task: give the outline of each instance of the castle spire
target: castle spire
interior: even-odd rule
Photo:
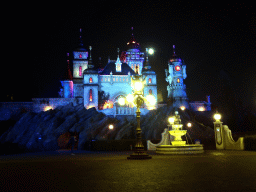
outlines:
[[[88,68],[94,68],[94,65],[93,64],[91,54],[92,56],[92,52],[91,49],[92,51],[92,46],[89,46],[90,54],[88,64]]]
[[[79,47],[83,47],[82,34],[82,28],[80,28],[80,29],[79,33],[80,31],[79,40]]]
[[[116,66],[116,72],[121,72],[121,66],[122,64],[119,57],[119,48],[117,48],[118,55],[117,56],[117,60],[115,64]]]
[[[170,57],[170,62],[179,61],[177,62],[182,62],[182,59],[177,56],[176,54],[175,45],[173,45],[173,54],[171,58]]]
[[[131,27],[132,31],[131,39],[130,40],[127,44],[128,46],[128,50],[131,49],[140,49],[140,47],[139,43],[137,43],[133,34],[133,27]]]
[[[176,56],[175,49],[175,45],[173,45],[173,56]]]
[[[119,51],[120,51],[118,47],[117,49],[118,55],[118,59],[119,57]]]

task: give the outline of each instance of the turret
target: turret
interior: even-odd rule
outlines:
[[[78,48],[73,51],[73,57],[74,55],[73,64],[73,78],[79,80],[79,79],[82,80],[83,76],[83,72],[88,66],[88,51],[84,48],[82,38],[82,30],[80,27],[80,31],[79,44]]]
[[[130,67],[136,72],[137,69],[139,75],[141,75],[143,66],[144,57],[144,53],[142,52],[140,52],[140,46],[135,39],[135,38],[132,32],[130,41],[127,43],[128,49],[126,52],[125,57],[124,59],[124,55],[123,53],[121,56],[123,61],[124,60],[125,60]],[[133,26],[132,29],[133,31]]]
[[[99,81],[98,70],[96,70],[92,61],[91,53],[92,48],[90,45],[89,49],[90,51],[90,55],[88,63],[88,67],[86,70],[85,69],[83,74],[84,94],[84,104],[85,108],[96,107],[94,108],[98,109],[98,99]]]
[[[188,108],[189,105],[188,104],[186,90],[186,86],[183,81],[187,76],[186,73],[186,65],[184,65],[182,59],[176,55],[175,49],[175,45],[173,45],[173,54],[169,61],[168,66],[168,70],[166,70],[166,81],[170,84],[167,86],[168,94],[168,99],[174,107],[179,107],[183,106],[187,108]]]

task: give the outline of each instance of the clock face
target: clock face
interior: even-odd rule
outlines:
[[[181,69],[179,65],[177,65],[176,67],[175,65],[175,70],[178,71],[182,70]]]

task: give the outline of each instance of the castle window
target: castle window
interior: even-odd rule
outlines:
[[[116,65],[116,70],[117,72],[121,72],[121,64],[119,63],[117,64]]]
[[[148,83],[152,83],[151,77],[150,79],[149,77]]]
[[[151,96],[152,94],[152,90],[150,88],[149,93]]]
[[[92,89],[90,89],[89,94],[89,101],[92,102]]]
[[[80,53],[79,58],[82,58],[82,54],[81,55]]]
[[[178,83],[180,83],[180,79],[178,77],[177,82]]]
[[[79,66],[79,76],[82,76],[82,66]]]
[[[89,78],[89,83],[92,83],[93,81],[92,77]]]

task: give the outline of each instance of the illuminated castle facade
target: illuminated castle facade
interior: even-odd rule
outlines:
[[[127,44],[127,51],[123,51],[120,58],[119,55],[119,48],[116,60],[109,60],[104,69],[96,69],[92,61],[92,46],[89,47],[89,53],[83,46],[82,39],[80,34],[80,43],[78,48],[73,51],[73,76],[69,75],[69,78],[61,82],[63,88],[60,93],[61,97],[68,98],[83,98],[83,101],[85,108],[89,108],[94,107],[99,110],[103,110],[103,112],[109,115],[130,114],[134,114],[135,110],[133,107],[128,105],[124,106],[119,106],[118,101],[119,97],[126,97],[127,95],[132,93],[131,82],[131,76],[136,74],[145,76],[146,83],[144,87],[144,95],[145,97],[150,94],[157,98],[157,82],[156,73],[152,70],[148,60],[148,55],[147,50],[145,53],[141,51],[140,46],[136,41],[132,33],[131,39]],[[156,106],[151,106],[150,109],[156,108]]]
[[[132,93],[131,82],[131,76],[137,74],[145,76],[146,83],[144,87],[144,97],[151,95],[157,100],[157,78],[156,74],[151,68],[148,58],[148,51],[142,53],[140,46],[136,41],[133,34],[132,35],[130,40],[127,44],[127,50],[121,52],[120,57],[118,48],[116,60],[108,60],[108,62],[104,68],[95,68],[92,58],[92,48],[90,45],[88,50],[84,48],[80,28],[80,42],[78,48],[73,51],[73,74],[69,67],[69,58],[68,61],[68,74],[66,79],[61,81],[62,87],[59,92],[60,98],[33,98],[33,111],[38,112],[43,111],[72,103],[74,105],[83,104],[86,109],[93,107],[107,115],[134,115],[136,110],[133,106],[127,104],[124,106],[120,106],[118,102],[120,97],[126,97],[127,95]],[[181,58],[176,55],[175,50],[175,46],[173,46],[173,54],[168,63],[168,69],[165,70],[166,80],[168,83],[167,89],[168,93],[167,97],[168,101],[173,107],[182,108],[189,108],[195,111],[211,111],[210,95],[209,97],[208,95],[206,101],[199,101],[189,102],[186,93],[186,85],[183,83],[187,76],[186,71],[186,66]],[[160,105],[156,104],[153,106],[144,105],[141,111],[142,116],[152,109],[155,109]]]

